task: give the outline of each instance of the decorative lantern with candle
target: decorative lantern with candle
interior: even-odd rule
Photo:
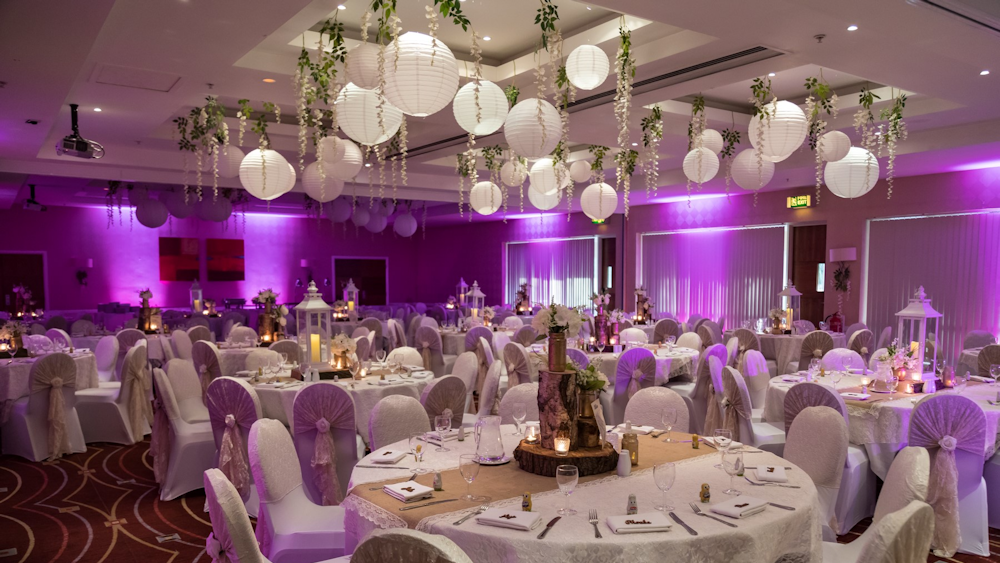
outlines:
[[[302,302],[295,307],[298,341],[301,352],[302,364],[312,368],[326,367],[330,360],[331,315],[331,308],[323,299],[314,282],[310,281],[307,291]]]
[[[782,308],[785,318],[785,323],[789,329],[792,327],[794,322],[800,320],[801,308],[801,293],[797,291],[790,279],[787,286],[778,294],[782,301]]]
[[[347,284],[343,291],[343,300],[347,302],[347,311],[354,311],[359,305],[359,289],[354,285],[353,279],[349,279]]]
[[[940,342],[943,319],[942,314],[933,309],[923,287],[920,286],[905,308],[897,313],[898,323],[897,335],[901,346],[909,346],[914,352],[916,359],[916,368],[912,373],[908,374],[910,379],[926,381],[934,381],[938,362],[937,346],[931,347],[932,351],[930,357],[926,357],[927,349],[926,342],[929,333],[936,334]],[[929,393],[934,391],[933,384],[926,384],[924,390]]]
[[[192,283],[190,290],[191,309],[193,313],[201,313],[204,307],[203,292],[197,280]]]
[[[469,290],[469,286],[464,280],[464,278],[460,278],[459,282],[456,286],[456,293],[458,301],[459,306],[463,306],[467,305],[467,298]]]
[[[478,318],[484,306],[485,294],[480,289],[476,280],[473,284],[467,295],[469,300],[470,308],[470,316],[474,318]]]

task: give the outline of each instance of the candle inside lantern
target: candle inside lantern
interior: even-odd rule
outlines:
[[[533,425],[529,425],[526,430],[525,436],[525,440],[529,443],[533,444],[539,441],[539,430],[537,426]]]
[[[6,343],[2,343],[1,345],[0,343],[0,351],[6,351],[8,350],[8,346]]]
[[[915,355],[919,353],[919,343],[915,341],[911,341],[910,346],[910,351]]]
[[[478,318],[479,309],[474,307],[470,309],[470,313],[473,318]]]
[[[616,336],[612,336],[610,339],[610,343],[612,347],[613,346],[617,345],[618,341],[618,340]]]
[[[347,303],[348,311],[354,311],[355,307],[355,304],[353,300],[349,300]]]
[[[271,338],[271,335],[269,334],[264,334],[262,337],[262,341],[265,342],[270,342]]]
[[[205,310],[202,310],[202,314],[207,316],[208,314],[209,316],[209,311],[207,309],[203,309]]]
[[[570,444],[569,438],[563,437],[555,437],[554,440],[554,447],[555,451],[558,456],[564,456],[568,455]]]
[[[321,363],[320,335],[319,334],[310,334],[311,360],[312,363]]]
[[[155,331],[157,330],[157,325],[155,324],[150,324],[150,330]]]
[[[193,307],[195,311],[199,311],[203,309],[202,308],[201,302],[199,299],[195,299],[193,303]]]

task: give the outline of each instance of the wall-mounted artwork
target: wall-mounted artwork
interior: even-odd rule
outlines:
[[[159,245],[160,281],[193,281],[199,278],[199,240],[196,238],[160,237]]]
[[[206,239],[206,254],[207,276],[208,281],[244,281],[245,274],[244,240],[240,239]]]

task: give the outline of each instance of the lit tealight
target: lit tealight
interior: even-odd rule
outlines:
[[[561,437],[555,437],[554,440],[554,450],[558,456],[564,456],[568,455],[570,444],[569,438]]]

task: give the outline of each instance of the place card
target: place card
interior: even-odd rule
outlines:
[[[631,515],[623,515],[609,516],[606,521],[609,528],[616,534],[657,532],[668,531],[672,528],[672,524],[665,513],[659,512],[644,513]]]

